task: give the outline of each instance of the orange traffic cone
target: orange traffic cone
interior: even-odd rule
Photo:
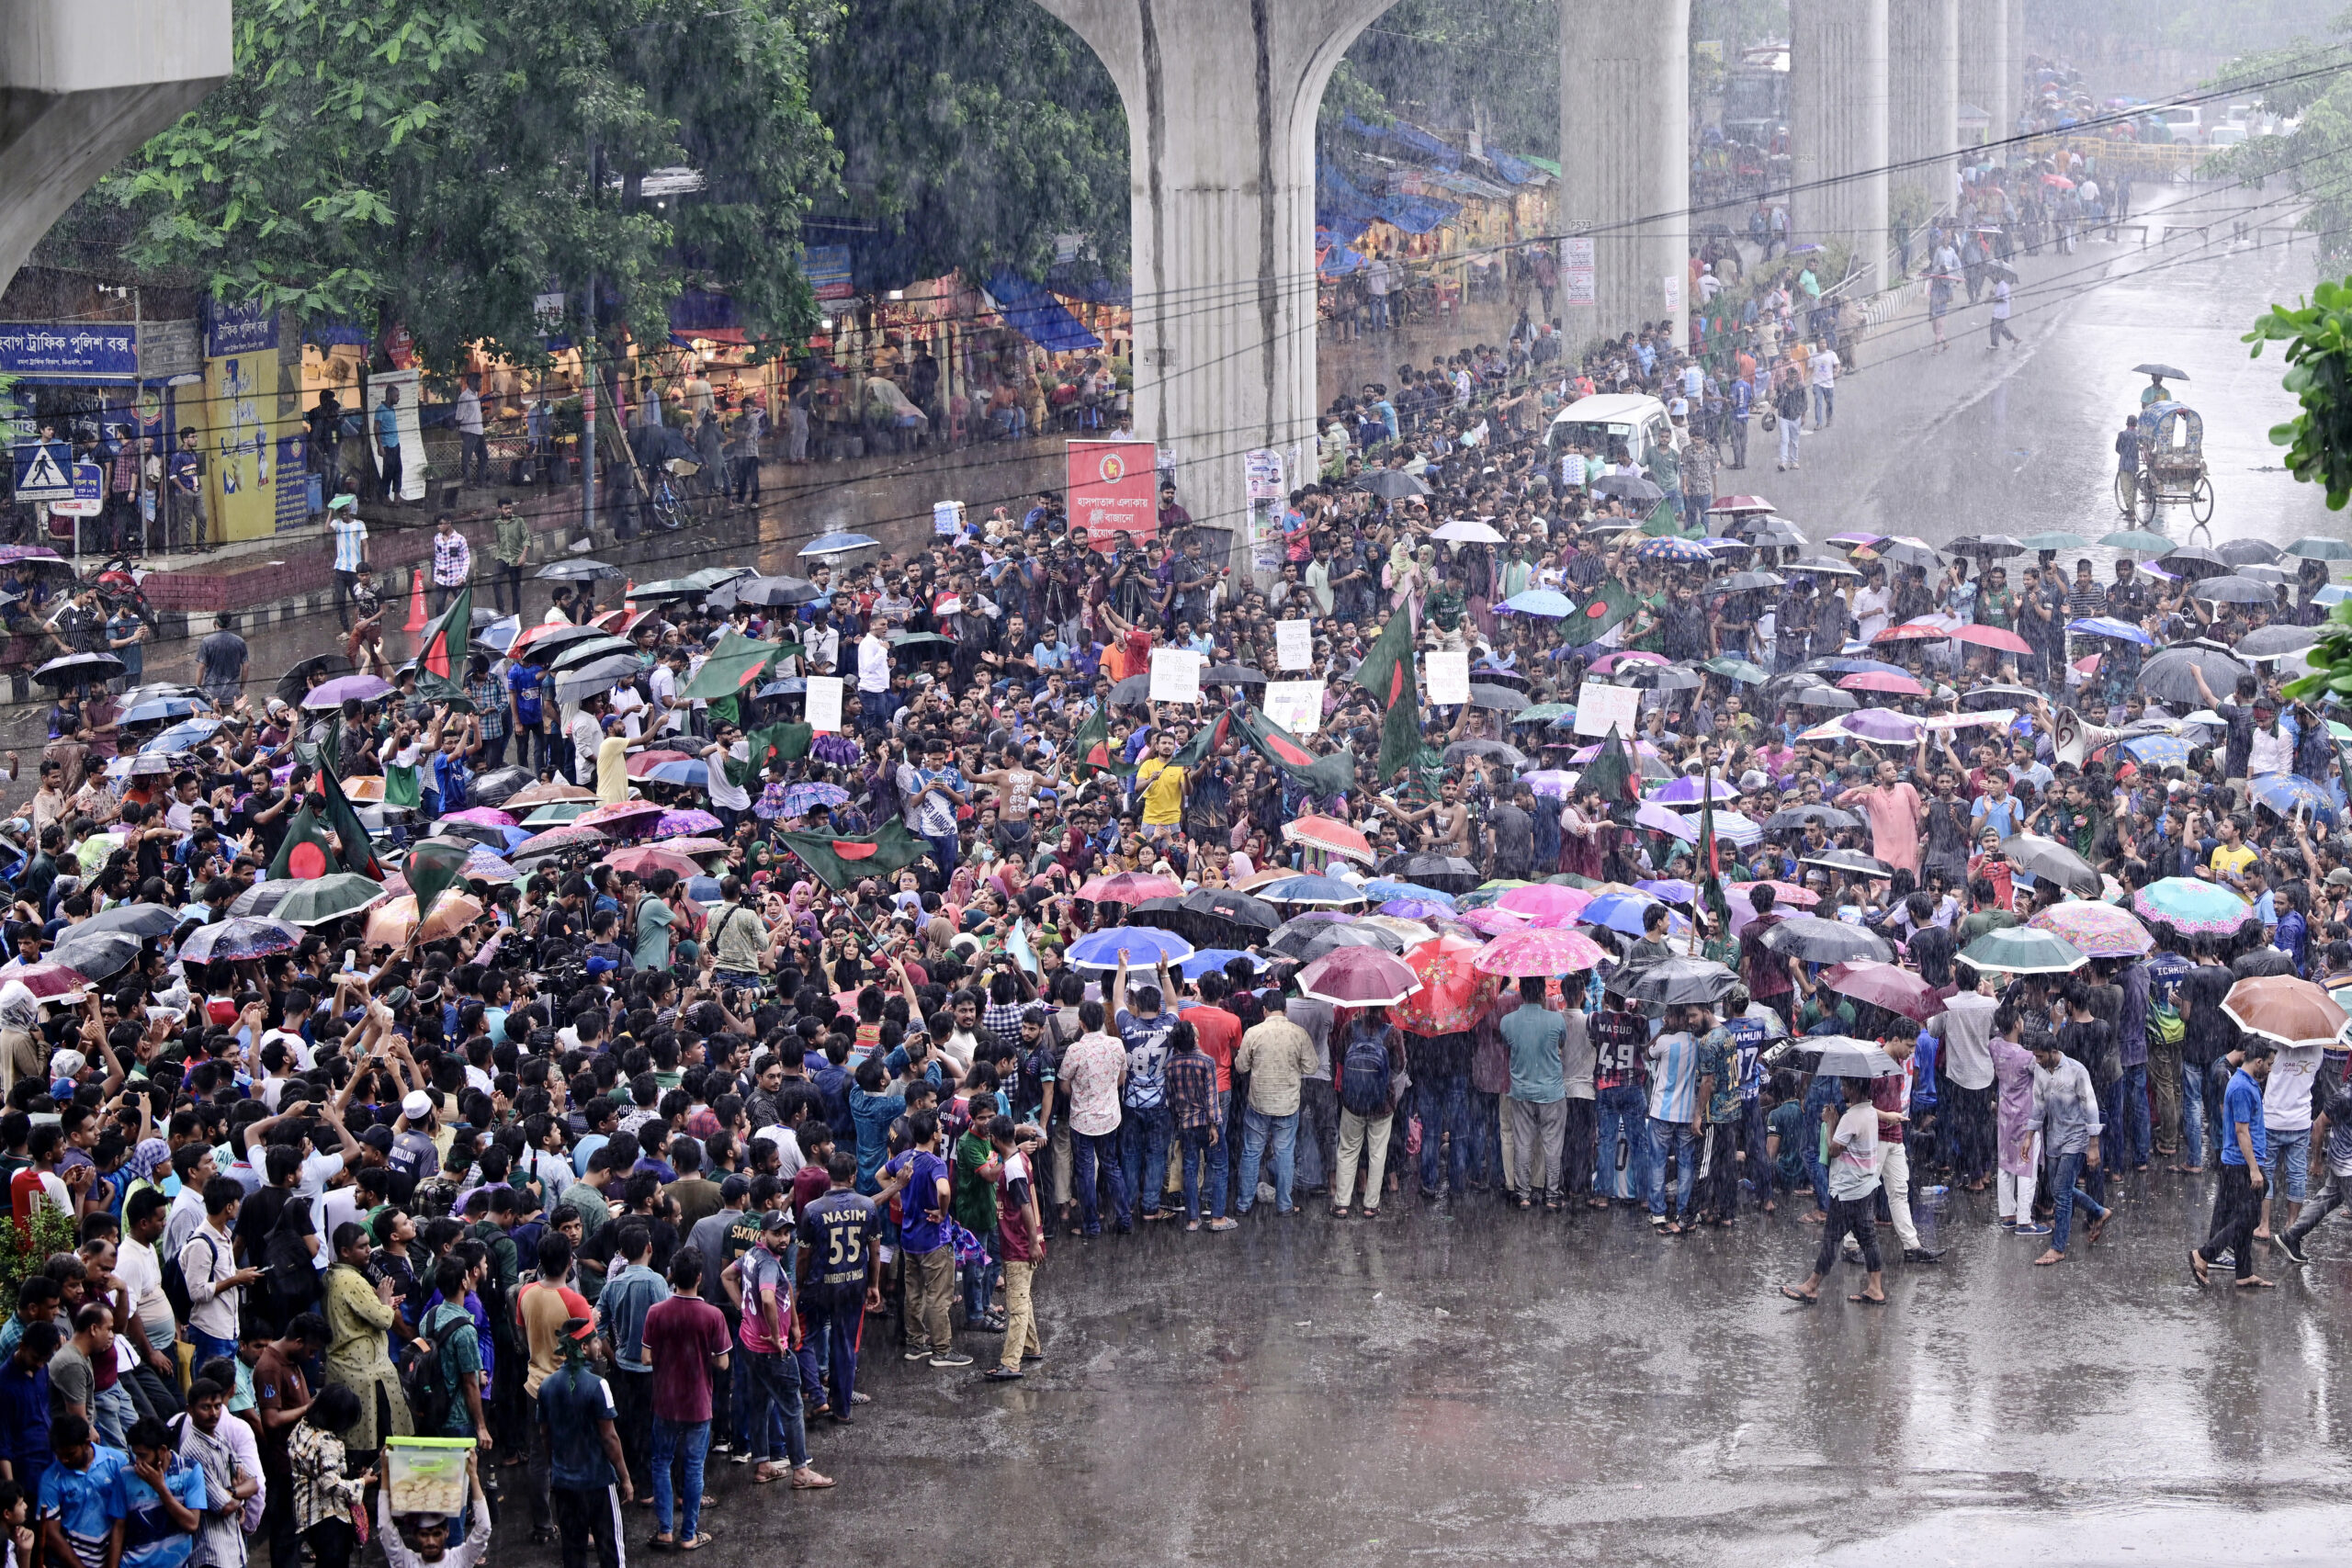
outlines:
[[[633,615],[637,608],[634,603],[633,594],[634,589],[633,579],[625,580],[623,604],[624,611]]]
[[[413,569],[413,588],[409,615],[403,629],[412,633],[424,631],[427,622],[425,593],[421,569]]]

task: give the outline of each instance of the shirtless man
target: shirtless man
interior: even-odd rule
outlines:
[[[1058,773],[1042,773],[1020,765],[1022,758],[1009,750],[999,754],[999,766],[991,771],[972,773],[970,781],[994,791],[997,819],[991,838],[1000,856],[1008,856],[1016,850],[1024,856],[1030,852],[1033,839],[1032,818],[1041,788],[1060,786]]]
[[[1440,802],[1419,809],[1406,808],[1385,795],[1380,799],[1405,825],[1421,831],[1425,849],[1431,852],[1462,856],[1469,855],[1470,811],[1461,800],[1461,786],[1458,780],[1450,776],[1442,784]]]

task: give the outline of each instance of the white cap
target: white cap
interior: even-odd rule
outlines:
[[[401,1109],[404,1115],[413,1122],[420,1120],[431,1114],[433,1108],[433,1100],[424,1090],[413,1090],[401,1100]]]

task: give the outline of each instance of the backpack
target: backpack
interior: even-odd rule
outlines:
[[[447,1348],[458,1330],[471,1325],[471,1316],[461,1306],[431,1333],[432,1350],[415,1356],[402,1377],[402,1391],[413,1415],[415,1430],[427,1435],[442,1433],[459,1400],[454,1380],[446,1364]]]
[[[189,1319],[194,1306],[185,1273],[177,1255],[164,1259],[161,1270],[161,1287],[177,1320],[186,1324]],[[216,1236],[205,1236],[216,1258],[220,1243]]]
[[[1340,1099],[1343,1109],[1360,1117],[1374,1117],[1387,1113],[1390,1108],[1391,1064],[1386,1033],[1374,1034],[1354,1033],[1342,1058]]]

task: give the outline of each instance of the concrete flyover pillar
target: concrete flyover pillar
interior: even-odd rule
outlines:
[[[205,96],[233,69],[231,0],[0,0],[0,287],[5,287],[42,235],[104,174]]]
[[[1040,0],[1094,50],[1119,86],[1130,128],[1136,434],[1173,448],[1183,504],[1201,524],[1235,529],[1236,558],[1246,558],[1245,451],[1297,446],[1311,464],[1317,407],[1314,250],[1314,134],[1322,92],[1345,49],[1392,0]]]
[[[1580,317],[1580,307],[1566,307],[1562,319],[1572,348],[1588,336],[1623,334],[1643,322],[1670,317],[1677,345],[1688,343],[1690,300],[1689,0],[1656,0],[1634,6],[1608,0],[1562,0],[1562,190],[1559,207],[1562,232],[1592,238],[1597,309]],[[1704,216],[1740,230],[1745,213],[1727,211]]]
[[[1866,294],[1882,287],[1888,243],[1888,0],[1791,0],[1792,232],[1796,243],[1844,243],[1863,275],[1858,286]]]
[[[1986,141],[1997,143],[2012,132],[2014,122],[2015,79],[2020,61],[2012,53],[2008,28],[2008,0],[1959,0],[1960,97],[1962,103],[1983,110],[1988,118]]]
[[[1904,189],[1921,193],[1929,210],[1951,201],[1955,186],[1960,66],[1958,0],[1889,0],[1889,115],[1890,201]],[[1935,163],[1904,168],[1920,159],[1935,159]]]

